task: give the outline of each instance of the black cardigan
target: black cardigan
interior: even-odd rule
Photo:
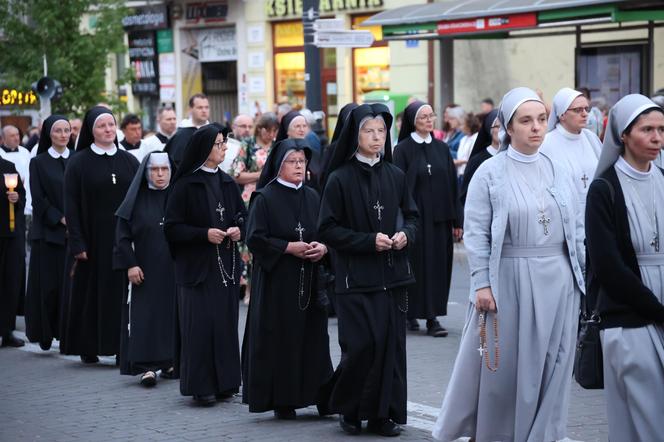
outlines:
[[[589,309],[596,305],[597,294],[601,292],[603,296],[599,304],[599,311],[601,319],[600,328],[624,327],[628,328],[639,327],[654,323],[664,323],[664,306],[643,282],[631,238],[624,195],[615,168],[610,166],[601,176],[605,181],[595,179],[588,190],[586,209],[586,228],[588,299],[587,304]],[[606,181],[614,187],[612,192]]]

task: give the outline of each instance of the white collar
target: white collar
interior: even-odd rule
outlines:
[[[560,133],[562,136],[568,139],[573,140],[578,140],[581,138],[582,132],[581,132],[577,134],[570,132],[566,129],[565,129],[561,123],[556,124],[556,128]]]
[[[219,169],[218,166],[215,168],[210,168],[204,165],[203,165],[198,169],[205,172],[215,174],[213,173],[217,173]]]
[[[69,149],[65,147],[63,153],[58,153],[52,145],[47,151],[50,156],[55,159],[61,158],[61,157],[66,159],[70,157],[70,153]]]
[[[422,138],[416,131],[412,131],[410,135],[413,140],[417,143],[420,144],[424,143],[428,144],[432,142],[432,137],[430,133],[428,134],[426,138]]]
[[[492,145],[488,145],[486,149],[488,153],[492,156],[495,156],[498,152],[498,150],[494,147]]]
[[[91,150],[96,154],[101,156],[105,155],[112,156],[116,154],[118,149],[115,145],[113,145],[112,149],[103,149],[97,146],[93,143],[92,143],[90,147]]]
[[[533,163],[539,159],[539,150],[533,154],[528,155],[520,152],[513,148],[511,144],[508,146],[507,153],[508,157],[516,161],[523,163]]]
[[[277,177],[277,182],[286,187],[298,190],[302,187],[303,183],[301,181],[299,184],[295,184],[282,179],[283,178]]]
[[[650,162],[650,166],[648,172],[643,172],[636,169],[625,160],[623,156],[619,156],[615,164],[617,168],[629,177],[633,179],[641,181],[649,179],[652,175],[653,169],[652,162]]]
[[[380,156],[378,156],[374,158],[370,158],[363,155],[358,152],[356,152],[355,156],[357,160],[368,165],[372,167],[380,161]]]

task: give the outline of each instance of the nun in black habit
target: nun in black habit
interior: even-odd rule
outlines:
[[[253,193],[247,227],[247,244],[253,255],[252,293],[243,343],[243,402],[249,404],[249,412],[264,412],[273,409],[276,417],[283,419],[295,419],[295,409],[317,404],[321,413],[325,413],[328,398],[322,389],[333,373],[329,350],[326,307],[318,302],[317,289],[318,264],[327,252],[326,246],[317,241],[317,221],[320,199],[315,190],[303,185],[307,161],[311,156],[311,150],[305,140],[287,139],[275,145],[271,152],[258,185],[259,190]]]
[[[408,187],[417,205],[419,214],[419,229],[417,241],[409,248],[410,256],[416,282],[409,292],[408,329],[419,330],[417,319],[426,319],[427,334],[434,337],[445,337],[449,333],[440,324],[436,317],[446,315],[452,271],[454,239],[460,239],[462,232],[461,210],[458,198],[456,169],[448,146],[432,136],[434,125],[435,115],[430,105],[417,100],[406,107],[394,155],[394,163],[405,172]]]
[[[192,395],[200,405],[212,405],[216,399],[224,399],[238,392],[241,381],[240,355],[238,337],[238,305],[240,270],[240,258],[236,243],[243,235],[246,210],[237,185],[232,178],[217,167],[224,159],[226,148],[226,130],[214,123],[200,128],[194,133],[185,149],[182,161],[175,175],[167,202],[164,230],[175,264],[175,273],[181,341],[180,364],[180,390],[182,395]]]
[[[124,291],[122,314],[120,364],[120,372],[124,375],[135,375],[142,373],[141,384],[145,386],[156,385],[156,370],[170,373],[173,361],[174,341],[175,288],[174,265],[163,230],[163,225],[167,188],[170,182],[172,167],[167,153],[155,151],[147,155],[142,161],[123,202],[116,213],[117,217],[116,239],[113,263],[115,269],[125,272],[129,281]]]
[[[70,276],[63,293],[60,351],[64,354],[79,355],[84,363],[98,363],[97,355],[117,355],[120,347],[121,303],[125,280],[123,273],[113,269],[113,249],[115,241],[116,220],[115,213],[124,198],[138,167],[138,162],[132,154],[118,148],[116,136],[116,122],[109,108],[97,106],[90,109],[85,116],[74,154],[68,162],[64,179],[64,206],[68,234],[66,272]]]
[[[290,111],[282,117],[276,139],[275,144],[286,139],[304,139],[311,129],[308,124],[304,116],[299,111]],[[307,164],[307,168],[305,182],[306,185],[314,188],[315,190],[320,191],[319,182],[319,178],[321,174],[321,153],[312,149],[310,158]]]
[[[14,164],[0,157],[0,289],[0,337],[2,337],[2,347],[20,347],[24,345],[24,341],[13,334],[15,327],[16,318],[22,285],[22,279],[25,263],[25,242],[24,238],[25,226],[24,208],[26,199],[25,189],[20,177],[17,178],[17,186],[11,193],[5,185],[4,174],[18,174]],[[15,223],[14,230],[10,230],[9,209],[9,201],[14,204]]]
[[[408,189],[405,174],[392,163],[389,134],[392,118],[387,107],[381,104],[363,104],[353,110],[343,130],[330,162],[319,217],[319,241],[336,249],[335,287],[337,295],[337,310],[342,358],[337,370],[329,404],[330,410],[342,414],[340,423],[343,430],[351,434],[358,434],[361,430],[361,420],[369,420],[368,431],[387,436],[397,436],[401,430],[398,424],[406,423],[406,364],[405,329],[408,300],[406,288],[414,282],[407,249],[414,242],[417,229],[417,208]]]
[[[66,251],[66,221],[64,213],[64,197],[63,192],[65,168],[70,156],[69,146],[71,127],[69,121],[62,115],[51,115],[43,123],[36,155],[30,162],[30,186],[32,195],[33,219],[30,234],[31,248],[26,299],[25,321],[27,338],[32,342],[38,342],[43,351],[50,349],[52,340],[59,338],[59,323],[61,299],[64,281],[64,267]]]
[[[475,172],[483,162],[492,157],[498,152],[499,146],[498,132],[501,124],[497,121],[498,109],[494,109],[485,115],[483,122],[475,142],[467,163],[460,192],[461,205],[465,206],[467,193],[470,182]]]

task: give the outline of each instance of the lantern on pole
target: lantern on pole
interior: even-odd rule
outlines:
[[[18,173],[4,173],[4,179],[5,185],[10,192],[14,192],[16,187],[18,186]],[[9,205],[9,228],[11,232],[15,232],[15,221],[14,204],[10,200]]]

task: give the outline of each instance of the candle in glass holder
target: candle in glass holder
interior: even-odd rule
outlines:
[[[14,173],[5,173],[4,176],[5,185],[10,192],[14,192],[16,187],[18,186],[18,174]],[[15,222],[14,203],[9,202],[9,228],[12,233],[15,229]]]

